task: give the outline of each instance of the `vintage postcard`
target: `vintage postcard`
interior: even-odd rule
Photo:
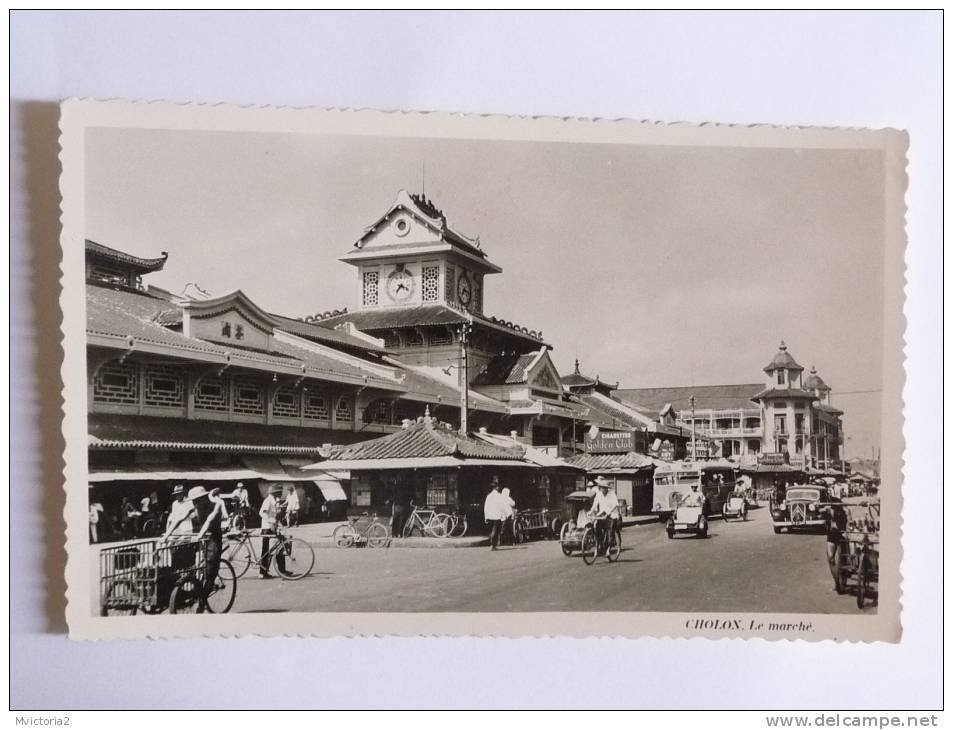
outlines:
[[[400,635],[725,637],[896,642],[901,638],[905,132],[886,130],[753,127],[393,112],[265,108],[71,100],[62,103],[62,299],[68,623],[74,639],[220,635]]]

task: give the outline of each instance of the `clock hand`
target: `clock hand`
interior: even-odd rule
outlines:
[[[406,285],[402,283],[398,283],[397,290],[398,291],[405,290],[407,289]]]

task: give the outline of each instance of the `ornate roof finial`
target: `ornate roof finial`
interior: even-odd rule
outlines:
[[[574,374],[579,375],[580,373],[579,363],[579,359],[577,357],[575,360],[575,365]]]
[[[783,339],[782,339],[780,343],[779,349],[782,351],[786,351],[787,347]]]

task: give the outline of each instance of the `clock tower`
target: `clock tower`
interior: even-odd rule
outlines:
[[[358,268],[358,301],[360,310],[433,305],[442,305],[474,314],[482,314],[484,275],[501,272],[501,268],[490,262],[478,239],[470,238],[451,228],[442,212],[429,200],[423,196],[400,191],[397,198],[384,215],[366,229],[351,251],[340,259]]]

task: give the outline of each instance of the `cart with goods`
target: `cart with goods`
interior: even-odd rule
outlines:
[[[167,610],[171,613],[224,613],[230,610],[234,602],[236,590],[235,573],[229,561],[221,559],[215,576],[209,580],[207,572],[208,539],[171,542],[159,540],[143,540],[103,549],[100,553],[100,612],[102,616],[127,616],[139,613],[157,614]]]

